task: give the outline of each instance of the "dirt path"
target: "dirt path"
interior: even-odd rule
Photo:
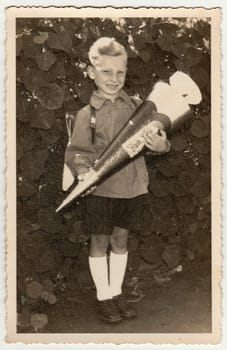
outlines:
[[[139,302],[133,304],[138,313],[138,318],[123,322],[117,325],[109,325],[102,322],[98,319],[95,309],[95,294],[93,290],[88,291],[83,295],[67,295],[67,291],[49,311],[49,322],[48,327],[44,332],[51,333],[182,333],[211,332],[211,299],[210,276],[210,267],[208,262],[201,264],[195,262],[190,264],[189,268],[172,276],[171,281],[160,284],[156,283],[146,287],[144,291],[145,297]]]

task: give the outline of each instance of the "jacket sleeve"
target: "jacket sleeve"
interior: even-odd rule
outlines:
[[[88,105],[86,107],[79,111],[76,116],[75,120],[74,125],[72,136],[67,146],[65,153],[65,163],[66,163],[75,177],[82,173],[87,172],[89,167],[91,167],[93,163],[97,157],[97,153],[91,141],[90,118],[90,109]]]

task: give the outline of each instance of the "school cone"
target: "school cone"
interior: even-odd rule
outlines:
[[[161,82],[156,83],[153,89],[146,99],[137,109],[118,134],[95,162],[93,166],[85,176],[84,180],[77,185],[57,209],[56,212],[59,211],[73,200],[77,198],[91,187],[98,183],[105,176],[112,170],[117,168],[125,162],[129,160],[141,151],[144,146],[144,140],[143,135],[145,129],[154,128],[150,122],[159,120],[163,125],[165,130],[169,130],[174,131],[192,117],[190,106],[200,103],[201,99],[201,93],[196,83],[185,73],[178,71],[169,78],[169,83]]]

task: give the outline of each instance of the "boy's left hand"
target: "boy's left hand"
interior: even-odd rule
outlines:
[[[160,129],[157,132],[157,129],[149,129],[144,132],[144,134],[145,146],[150,150],[155,152],[159,152],[161,153],[166,151],[167,147],[167,139],[166,132]]]

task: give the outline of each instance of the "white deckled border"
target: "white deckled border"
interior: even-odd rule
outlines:
[[[188,8],[122,8],[107,7],[103,8],[96,8],[88,7],[84,8],[66,7],[62,8],[52,7],[45,8],[37,7],[12,7],[7,10],[7,80],[6,85],[7,101],[7,207],[6,211],[7,217],[7,283],[8,287],[7,304],[7,314],[8,342],[39,343],[72,343],[77,344],[82,343],[86,344],[90,343],[139,344],[215,344],[220,342],[221,328],[221,215],[221,51],[220,24],[221,18],[220,9]],[[84,334],[17,334],[16,329],[16,243],[16,136],[15,119],[16,111],[15,92],[16,88],[15,57],[15,19],[20,17],[134,17],[211,17],[211,32],[212,74],[211,78],[212,84],[211,94],[212,98],[212,155],[212,238],[212,320],[213,328],[211,333],[207,334],[202,333],[198,334]]]

